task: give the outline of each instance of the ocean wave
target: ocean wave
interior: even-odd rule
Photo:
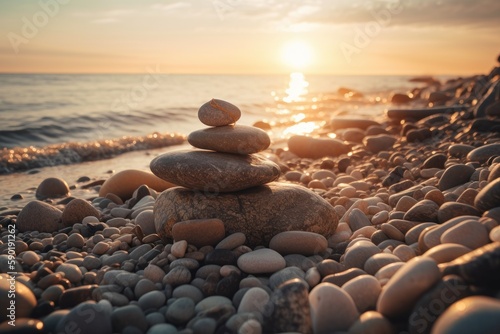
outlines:
[[[174,145],[182,144],[186,139],[185,135],[175,133],[173,134],[155,132],[146,136],[124,137],[116,139],[106,139],[82,143],[80,142],[69,142],[61,144],[51,145],[39,148],[33,146],[27,147],[4,148],[0,153],[0,174],[8,174],[38,168],[79,163],[87,161],[95,161],[110,158],[126,152],[159,148]]]

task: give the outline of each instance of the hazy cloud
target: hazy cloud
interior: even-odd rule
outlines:
[[[176,2],[172,3],[157,3],[152,5],[151,8],[155,10],[167,11],[171,11],[179,9],[183,9],[192,7],[192,4],[187,2]]]

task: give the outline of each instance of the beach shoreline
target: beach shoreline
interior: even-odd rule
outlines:
[[[304,112],[304,118],[292,125],[308,124],[314,128],[307,133],[291,133],[261,152],[269,166],[280,168],[280,176],[253,188],[234,191],[216,192],[174,188],[162,192],[147,184],[124,198],[120,193],[126,178],[100,192],[102,183],[115,177],[123,170],[149,171],[150,161],[180,149],[192,149],[186,144],[126,153],[107,160],[46,168],[30,176],[30,185],[21,190],[18,179],[27,179],[25,173],[0,176],[7,193],[2,199],[2,265],[14,259],[19,284],[30,288],[20,298],[28,310],[25,315],[55,331],[74,320],[84,333],[92,328],[74,314],[87,311],[95,315],[103,333],[130,330],[151,333],[162,331],[194,333],[205,325],[207,333],[241,333],[287,332],[318,333],[341,331],[360,334],[376,327],[376,333],[407,331],[411,333],[453,331],[465,324],[480,331],[499,327],[498,318],[477,323],[486,314],[500,314],[498,257],[500,253],[500,120],[500,67],[495,67],[488,75],[453,79],[441,83],[428,79],[427,85],[409,91],[393,93],[385,117],[363,118],[355,115],[326,113],[327,119],[318,120]],[[58,230],[40,232],[27,229],[16,232],[15,257],[9,260],[8,226],[45,220],[26,209],[37,196],[36,186],[49,177],[69,175],[70,195],[83,200],[78,209],[71,209],[67,197],[49,199],[42,205],[54,206],[62,217],[70,210],[94,212]],[[262,230],[252,231],[251,227],[272,210],[284,217],[287,212],[299,208],[303,216],[292,222],[295,228],[270,233],[264,224]],[[307,199],[301,199],[274,203],[280,191],[304,193]],[[240,218],[251,228],[244,234],[231,225]],[[461,287],[453,298],[442,299],[451,284]],[[259,195],[271,209],[259,213]],[[6,198],[16,193],[25,198],[15,202]],[[216,207],[220,216],[202,216]],[[343,94],[352,97],[359,93],[348,89]],[[260,233],[265,243],[254,243]],[[313,211],[307,212],[309,203],[316,205]],[[327,222],[320,219],[331,214],[333,218]],[[86,190],[81,186],[99,181]],[[422,310],[432,310],[430,319]],[[89,177],[77,184],[77,177]]]

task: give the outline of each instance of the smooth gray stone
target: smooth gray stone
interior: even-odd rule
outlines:
[[[221,192],[233,192],[272,182],[280,177],[280,168],[273,162],[257,154],[247,155],[241,155],[199,150],[182,150],[180,151],[169,152],[159,156],[152,160],[150,166],[152,172],[157,176],[167,181],[187,188],[200,190],[211,195]]]

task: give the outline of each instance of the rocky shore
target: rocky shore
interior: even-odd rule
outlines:
[[[59,177],[45,179],[36,189],[36,199],[20,209],[1,208],[0,214],[1,234],[0,253],[0,333],[256,333],[442,333],[499,332],[500,323],[500,67],[495,67],[489,74],[440,82],[433,79],[421,88],[394,94],[384,122],[334,116],[313,136],[292,136],[284,145],[272,143],[266,131],[236,124],[242,111],[228,102],[215,99],[200,107],[199,120],[208,127],[194,132],[187,137],[195,149],[166,153],[151,160],[151,173],[126,169],[105,180],[86,180],[85,186],[97,193],[91,198],[72,198],[68,184]]]

